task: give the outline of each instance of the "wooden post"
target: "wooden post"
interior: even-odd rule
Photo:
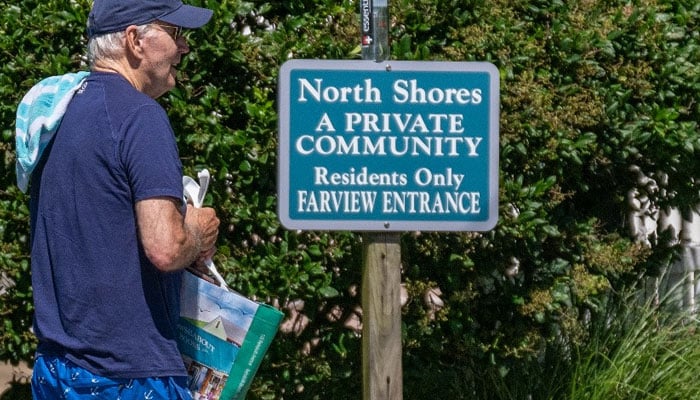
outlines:
[[[363,400],[402,400],[402,354],[401,331],[401,306],[400,301],[401,279],[400,264],[401,260],[400,241],[400,233],[364,233],[363,238],[362,317],[363,324],[362,353],[363,383]]]
[[[401,260],[400,241],[400,234],[393,232],[379,232],[363,234],[362,321],[362,348],[363,400],[403,400],[402,365],[401,316],[400,291],[401,287],[401,279],[400,264]],[[362,59],[378,62],[389,59],[388,27],[388,0],[361,0]]]

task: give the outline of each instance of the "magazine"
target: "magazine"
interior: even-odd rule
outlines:
[[[189,374],[188,386],[195,400],[240,400],[244,399],[260,364],[272,341],[277,332],[283,313],[271,306],[253,301],[240,294],[217,285],[199,277],[188,270],[183,275],[180,318],[178,329],[178,344]]]

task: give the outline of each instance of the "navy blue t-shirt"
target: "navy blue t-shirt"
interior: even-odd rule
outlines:
[[[174,135],[165,111],[157,102],[137,90],[121,76],[113,73],[91,73],[70,104],[53,142],[31,179],[31,260],[33,292],[35,307],[34,328],[39,341],[39,352],[63,355],[80,366],[100,375],[116,378],[187,375],[174,337],[179,311],[179,294],[180,273],[161,273],[149,262],[139,242],[134,207],[139,200],[160,196],[182,199],[182,168]]]

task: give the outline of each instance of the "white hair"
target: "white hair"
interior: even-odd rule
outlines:
[[[125,31],[120,31],[118,32],[108,33],[93,37],[89,39],[87,47],[87,58],[89,66],[91,69],[100,61],[112,61],[117,59],[123,55],[124,49],[124,45]],[[139,35],[145,35],[151,29],[150,24],[146,24],[137,26],[137,31]]]

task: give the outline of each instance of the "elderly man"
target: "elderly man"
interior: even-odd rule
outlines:
[[[179,312],[179,288],[182,269],[190,265],[200,263],[214,254],[219,222],[212,208],[197,209],[183,203],[182,168],[173,131],[164,109],[154,100],[175,86],[178,62],[189,50],[181,28],[200,28],[212,17],[212,10],[185,5],[179,0],[95,0],[88,21],[90,74],[79,82],[52,140],[31,172],[31,252],[35,313],[34,328],[39,341],[31,389],[35,399],[189,399],[184,364],[176,344],[176,328]]]

